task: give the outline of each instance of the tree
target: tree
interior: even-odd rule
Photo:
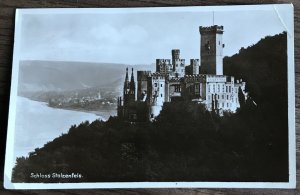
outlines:
[[[240,86],[238,90],[238,96],[239,102],[241,109],[245,104],[245,96]]]

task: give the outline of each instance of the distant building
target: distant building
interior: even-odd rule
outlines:
[[[126,75],[124,85],[124,89],[123,100],[120,96],[118,100],[118,116],[130,121],[140,121],[138,111],[142,106],[147,117],[143,116],[143,120],[153,120],[161,111],[164,102],[168,102],[185,100],[198,102],[204,104],[209,111],[214,111],[221,114],[225,111],[235,112],[240,107],[238,95],[240,89],[246,97],[245,84],[242,80],[235,80],[233,76],[223,75],[223,51],[224,45],[222,41],[223,30],[223,26],[214,25],[209,27],[199,27],[201,37],[200,46],[200,59],[191,59],[189,65],[185,65],[185,60],[180,58],[180,49],[172,49],[172,59],[156,59],[156,72],[152,73],[149,71],[137,71],[137,100],[135,97],[135,84],[132,68],[131,81],[128,80],[128,69],[126,69]]]

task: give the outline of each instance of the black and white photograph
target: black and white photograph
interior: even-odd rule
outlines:
[[[17,9],[16,14],[13,64],[5,163],[4,186],[9,189],[90,188],[198,188],[202,187],[225,188],[296,188],[295,133],[294,38],[293,8],[291,4],[266,5],[183,7],[71,9]]]

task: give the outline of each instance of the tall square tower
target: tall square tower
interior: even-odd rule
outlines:
[[[205,27],[200,26],[199,29],[201,37],[200,40],[200,62],[201,64],[200,69],[200,73],[203,74],[223,75],[223,49],[224,45],[222,41],[223,30],[223,26],[213,25],[215,26]]]

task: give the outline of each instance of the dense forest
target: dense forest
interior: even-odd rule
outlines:
[[[181,101],[164,104],[163,109],[154,122],[131,124],[114,117],[105,122],[97,120],[91,123],[85,122],[77,126],[72,126],[67,134],[64,134],[34,151],[27,157],[18,158],[16,165],[13,170],[13,182],[90,182],[171,181],[257,181],[284,182],[288,181],[288,122],[287,99],[287,41],[286,32],[281,34],[264,38],[256,44],[240,50],[238,54],[224,58],[224,74],[241,78],[247,82],[247,90],[251,97],[246,100],[241,97],[239,99],[241,106],[236,113],[226,113],[222,116],[207,111],[203,105],[192,102]],[[80,173],[83,177],[74,179],[63,178],[32,178],[31,173],[38,174],[44,174],[61,173],[65,174]]]

